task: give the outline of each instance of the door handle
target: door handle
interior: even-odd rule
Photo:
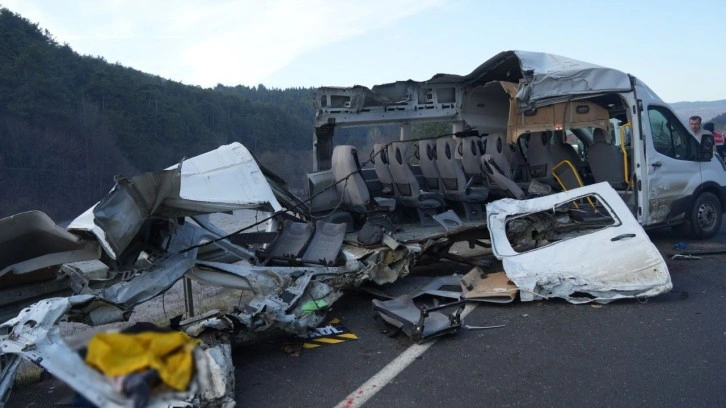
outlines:
[[[661,167],[662,165],[663,164],[659,161],[651,163],[651,166],[655,167],[658,168],[656,167]]]
[[[637,235],[634,233],[625,233],[612,238],[611,237],[611,241],[618,241],[622,239],[629,238],[633,238]]]

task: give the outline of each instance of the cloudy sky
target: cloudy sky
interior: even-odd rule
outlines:
[[[455,0],[254,0],[236,1],[214,0],[0,0],[0,5],[47,29],[59,43],[66,43],[79,54],[103,57],[109,61],[184,83],[203,87],[263,84],[268,87],[284,88],[291,87],[371,85],[406,79],[425,80],[437,73],[466,74],[499,51],[515,49],[548,52],[623,70],[642,79],[667,102],[726,100],[726,83],[723,73],[726,62],[726,2],[722,0],[606,0],[513,1]]]

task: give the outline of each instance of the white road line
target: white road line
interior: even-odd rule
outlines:
[[[376,394],[401,372],[436,342],[436,339],[423,344],[414,344],[387,365],[377,373],[335,406],[335,408],[357,408],[361,406]],[[477,307],[477,303],[472,304],[467,304],[461,315],[462,320],[466,316]]]

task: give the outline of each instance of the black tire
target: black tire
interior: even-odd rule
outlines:
[[[717,196],[709,192],[702,192],[696,199],[691,209],[689,218],[691,226],[691,231],[693,238],[700,239],[705,239],[710,238],[717,234],[720,229],[722,220],[722,206]]]

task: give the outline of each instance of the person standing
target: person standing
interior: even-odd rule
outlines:
[[[704,130],[711,132],[714,137],[714,145],[715,143],[717,153],[722,157],[724,157],[725,151],[724,152],[725,144],[724,146],[725,139],[723,134],[715,132],[714,122],[708,122],[702,125]]]
[[[689,117],[689,126],[694,134],[697,138],[700,144],[702,134],[711,134],[711,132],[704,130],[701,125],[702,119],[700,116],[694,116]]]

